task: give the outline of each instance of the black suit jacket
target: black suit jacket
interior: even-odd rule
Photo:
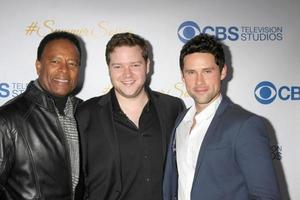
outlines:
[[[92,98],[83,103],[78,109],[76,115],[79,127],[83,166],[83,170],[85,175],[85,198],[101,200],[117,200],[122,189],[121,180],[121,168],[119,147],[113,119],[111,96],[111,92],[110,92],[102,96]],[[182,100],[178,98],[152,91],[149,89],[149,94],[151,99],[158,114],[158,118],[160,123],[161,131],[163,155],[164,161],[171,133],[178,115],[184,108],[184,105]]]

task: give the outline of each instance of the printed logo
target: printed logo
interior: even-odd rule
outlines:
[[[256,87],[254,92],[256,100],[261,103],[264,104],[268,104],[272,103],[275,99],[277,94],[276,88],[273,83],[266,81],[262,81],[264,82],[259,83]]]
[[[216,36],[219,40],[223,40],[238,41],[236,40],[245,41],[279,41],[283,40],[283,27],[279,26],[250,26],[246,25],[238,26],[224,26],[216,25],[218,26],[208,25],[201,26],[193,21],[186,21],[179,25],[177,32],[179,39],[184,43],[185,43],[192,38],[200,33],[205,33]]]
[[[9,96],[10,94],[9,88],[9,84],[7,83],[0,83],[0,98],[4,98]]]
[[[258,84],[255,88],[254,93],[256,100],[262,104],[269,104],[273,102],[276,98],[278,98],[283,101],[292,100],[290,101],[300,100],[300,86],[283,86],[277,87],[272,83],[268,81],[263,81]]]
[[[273,145],[272,144],[271,149],[272,160],[281,160],[282,158],[282,146],[277,145]]]
[[[20,83],[16,82],[10,83],[4,82],[0,82],[0,99],[3,98],[7,98],[14,97],[20,94],[25,91],[26,87],[27,87],[28,83]]]
[[[116,33],[123,32],[133,32],[131,28],[127,27],[121,27],[117,25],[112,24],[107,21],[100,21],[95,24],[96,25],[88,26],[78,26],[72,27],[75,25],[68,25],[69,28],[64,27],[55,20],[51,19],[47,19],[43,21],[32,21],[26,26],[24,30],[26,36],[31,36],[36,35],[42,37],[43,37],[47,34],[56,31],[67,31],[77,35],[79,35],[83,37],[100,38],[104,36],[108,36],[110,37]]]
[[[180,40],[184,43],[185,43],[195,36],[196,34],[197,36],[200,32],[200,30],[199,25],[192,21],[187,21],[183,23],[179,26],[177,33]]]

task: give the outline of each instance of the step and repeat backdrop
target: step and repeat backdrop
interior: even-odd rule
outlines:
[[[0,45],[0,105],[20,94],[25,90],[29,81],[37,78],[34,64],[36,59],[36,50],[41,39],[48,33],[58,30],[70,31],[80,36],[84,43],[84,60],[82,68],[81,87],[78,96],[84,100],[106,93],[111,87],[104,55],[106,44],[113,34],[127,31],[137,33],[149,41],[153,52],[152,65],[151,88],[155,90],[182,98],[188,107],[193,103],[187,94],[181,79],[178,59],[180,50],[183,44],[198,33],[203,32],[214,35],[224,42],[226,51],[227,63],[230,69],[230,73],[223,86],[223,91],[235,102],[247,109],[264,117],[269,128],[271,142],[270,149],[280,183],[280,187],[283,199],[300,200],[300,166],[300,130],[299,126],[300,114],[300,0],[227,0],[199,0],[177,1],[170,0],[158,1],[137,1],[132,0],[124,1],[85,0],[63,1],[54,0],[44,1],[31,0],[23,1],[10,0],[12,1],[1,1],[0,11],[0,24],[1,30]]]

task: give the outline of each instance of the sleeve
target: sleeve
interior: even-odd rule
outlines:
[[[245,178],[247,185],[249,189],[249,198],[255,200],[253,199],[268,200],[276,200],[280,199],[280,195],[276,176],[274,167],[272,162],[271,153],[269,145],[269,140],[267,134],[267,130],[264,124],[263,119],[259,117],[254,115],[243,122],[238,135],[235,148],[236,148],[236,156],[238,164]]]
[[[0,118],[0,184],[1,186],[5,185],[8,178],[8,175],[10,170],[12,166],[13,160],[14,151],[13,138],[10,130],[7,126],[7,124],[5,120],[2,119],[4,118]],[[1,194],[1,190],[0,192]]]
[[[81,190],[82,194],[79,195],[81,199],[87,200],[88,199],[88,195],[87,178],[87,163],[86,158],[87,160],[87,154],[86,156],[87,150],[85,136],[85,131],[88,119],[87,117],[90,116],[83,111],[85,110],[79,107],[76,112],[75,115],[75,119],[76,117],[78,131],[79,133],[81,157],[81,176],[82,186]]]

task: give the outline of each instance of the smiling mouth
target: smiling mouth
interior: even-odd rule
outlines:
[[[70,81],[66,79],[52,79],[55,81],[61,83],[68,83]]]
[[[123,81],[122,83],[125,85],[131,85],[135,82],[132,80],[128,81]]]

